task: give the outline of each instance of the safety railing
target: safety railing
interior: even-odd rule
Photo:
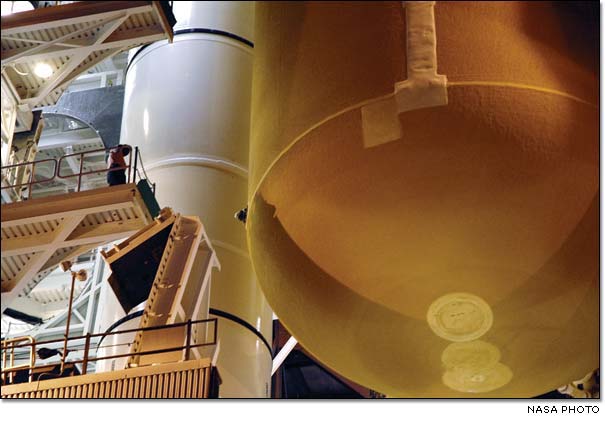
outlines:
[[[183,361],[191,360],[191,349],[217,345],[218,318],[207,319],[184,322],[152,327],[140,328],[100,333],[89,333],[85,335],[71,337],[67,338],[67,348],[63,350],[53,350],[56,355],[61,354],[60,362],[49,363],[39,366],[47,369],[49,365],[56,365],[57,369],[63,369],[77,364],[81,365],[80,374],[85,375],[87,371],[88,364],[104,360],[109,360],[134,356],[140,356],[183,351]],[[146,331],[171,330],[182,326],[184,330],[184,343],[180,346],[101,356],[90,356],[91,340],[98,337],[103,338]],[[28,371],[28,381],[33,381],[36,372],[35,359],[36,355],[40,350],[40,346],[64,342],[65,338],[37,341],[30,336],[26,337],[2,340],[2,365],[1,376],[2,384],[13,383],[14,377],[18,371]],[[29,360],[28,364],[15,365],[15,350],[29,348]],[[198,328],[198,333],[200,325],[207,329],[204,333],[211,339],[200,342],[194,339],[193,328]],[[82,350],[83,354],[81,359],[66,361],[68,354]],[[104,348],[110,348],[120,346],[131,346],[132,342],[105,345]],[[73,343],[84,340],[84,345],[82,349],[72,347]],[[50,373],[46,371],[45,376],[60,377],[61,373]],[[7,356],[8,364],[4,361]]]
[[[82,177],[86,176],[95,175],[102,173],[114,171],[119,171],[123,170],[127,172],[126,179],[127,184],[131,182],[132,150],[131,146],[124,145],[123,148],[129,148],[128,161],[125,167],[121,166],[120,167],[108,168],[85,171],[86,167],[85,168],[84,160],[87,155],[99,155],[101,152],[107,154],[115,148],[108,148],[100,150],[93,150],[63,155],[59,158],[56,173],[56,177],[63,179],[77,178],[77,185],[76,192],[81,191],[82,181]],[[78,160],[77,163],[79,167],[77,172],[75,173],[64,175],[62,174],[63,162],[67,163],[71,170],[72,163],[74,158]]]
[[[8,376],[9,383],[13,383],[13,377],[16,371],[21,370],[34,368],[36,356],[36,346],[35,339],[30,336],[24,336],[10,339],[2,340],[1,344],[2,352],[2,372],[1,376],[2,384],[6,384],[6,377]],[[19,347],[29,347],[29,361],[27,364],[15,365],[15,349]],[[30,371],[28,381],[32,382],[32,375]],[[23,344],[27,341],[30,343]]]
[[[2,166],[2,190],[11,189],[16,189],[19,195],[21,191],[28,190],[27,194],[29,197],[32,193],[32,186],[53,181],[57,171],[57,166],[58,164],[56,159],[43,159],[6,166]],[[51,163],[53,175],[52,176],[39,179],[35,179],[36,167],[47,163]],[[29,180],[26,182],[21,182],[13,184],[9,183],[21,176],[16,172],[27,168],[31,166]]]
[[[2,186],[2,191],[13,189],[19,191],[14,194],[24,199],[30,199],[34,197],[33,190],[43,190],[44,184],[54,182],[57,178],[63,181],[74,181],[73,193],[82,191],[87,183],[86,178],[93,176],[98,176],[114,171],[124,171],[127,183],[137,183],[137,177],[148,182],[150,188],[155,195],[155,184],[150,181],[145,171],[141,158],[140,152],[136,146],[132,152],[132,147],[125,145],[123,147],[130,149],[125,166],[117,167],[108,167],[101,169],[89,165],[94,162],[98,165],[100,161],[90,161],[94,157],[99,158],[100,154],[106,156],[102,162],[106,163],[107,154],[115,148],[106,148],[68,154],[64,155],[57,159],[45,159],[5,166],[1,166]],[[11,183],[16,178],[15,171],[30,167],[29,180],[16,183]],[[36,173],[42,170],[46,172],[45,176],[36,178]],[[27,191],[27,195],[23,196],[23,191]]]

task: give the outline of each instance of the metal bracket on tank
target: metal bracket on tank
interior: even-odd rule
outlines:
[[[364,148],[372,147],[400,139],[402,135],[398,114],[408,111],[447,104],[447,81],[446,76],[437,74],[436,38],[434,11],[435,1],[402,1],[406,16],[406,48],[407,80],[395,83],[393,93],[361,107]]]

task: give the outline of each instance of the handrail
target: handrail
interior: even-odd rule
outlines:
[[[32,369],[35,365],[35,354],[36,346],[35,339],[31,336],[24,336],[15,338],[2,340],[1,344],[2,354],[2,367],[1,378],[3,385],[6,381],[6,373],[9,373],[9,380],[12,384],[15,370],[26,368],[22,365],[16,367],[14,364],[15,347],[23,347],[30,346],[29,366],[27,368]],[[7,350],[10,349],[9,366],[6,365],[7,357]],[[23,345],[16,345],[21,342],[27,340],[31,343]],[[29,374],[29,382],[32,382],[33,375]]]
[[[150,181],[143,165],[141,156],[138,147],[133,148],[127,144],[122,146],[129,148],[128,162],[125,167],[117,167],[85,171],[85,159],[86,155],[97,153],[107,153],[114,148],[109,148],[97,149],[69,154],[66,154],[57,159],[51,158],[15,164],[1,167],[2,171],[2,178],[9,178],[10,175],[4,173],[5,169],[14,169],[25,166],[32,165],[29,181],[16,184],[2,185],[2,190],[20,187],[28,187],[28,199],[32,199],[32,187],[35,185],[52,181],[56,178],[64,179],[77,178],[77,186],[75,190],[77,192],[81,191],[82,185],[82,178],[86,176],[106,172],[127,170],[127,183],[136,182],[138,167],[143,171],[144,175],[139,174],[139,177],[146,180],[155,195],[155,184]],[[35,177],[36,165],[48,162],[54,163],[52,171],[52,175],[47,178],[36,180]],[[64,161],[75,157],[79,157],[79,168],[77,172],[72,174],[62,174],[61,172],[64,165]],[[134,173],[133,170],[133,162],[134,164]],[[133,151],[135,155],[133,159]]]
[[[190,349],[217,344],[218,328],[218,318],[210,318],[194,321],[190,320],[183,322],[151,327],[122,330],[113,332],[91,333],[81,336],[67,337],[68,342],[85,339],[84,352],[83,358],[66,362],[66,364],[82,364],[82,370],[81,374],[86,374],[87,370],[86,368],[88,363],[97,361],[128,357],[163,353],[185,350],[185,360],[190,359]],[[180,346],[135,352],[131,352],[100,357],[90,357],[90,342],[92,338],[103,336],[113,336],[121,334],[146,331],[172,329],[176,327],[186,327],[185,345]],[[6,379],[6,374],[9,374],[10,383],[12,383],[14,374],[17,370],[28,370],[30,383],[34,375],[32,371],[35,367],[35,362],[36,348],[41,345],[66,341],[65,338],[61,338],[42,341],[36,341],[32,336],[24,336],[26,337],[10,339],[2,341],[2,370],[0,371],[3,385]],[[191,334],[193,325],[204,324],[213,323],[212,341],[192,344]],[[30,347],[30,365],[14,366],[14,349]],[[7,368],[5,365],[5,359],[8,349],[11,349],[11,364]],[[21,342],[28,339],[30,343],[25,343],[13,346],[8,345],[12,342]],[[68,349],[62,353],[64,359],[70,350]]]
[[[21,182],[16,184],[4,186],[4,184],[1,188],[2,190],[7,189],[28,186],[28,199],[31,194],[31,189],[33,185],[41,183],[50,182],[55,178],[58,167],[57,159],[49,158],[50,159],[37,160],[5,166],[0,167],[2,171],[6,169],[15,169],[24,166],[32,165],[30,175],[29,182]],[[51,177],[39,180],[35,180],[34,174],[35,172],[36,164],[46,163],[45,162],[54,162],[53,175]],[[3,173],[2,178],[7,178],[8,180],[9,175]]]
[[[103,152],[104,153],[110,152],[113,148],[105,148],[98,150],[93,150],[63,155],[58,159],[57,178],[66,179],[74,177],[78,177],[78,187],[77,191],[80,191],[81,177],[86,175],[120,170],[125,170],[125,167],[118,167],[94,170],[89,172],[83,172],[84,155]],[[61,172],[62,161],[71,157],[80,157],[80,167],[79,172],[69,175],[62,175]],[[123,145],[123,147],[130,149],[127,167],[128,171],[127,182],[130,182],[131,175],[132,155],[132,148],[128,145]]]
[[[174,328],[188,325],[189,321],[184,322],[168,324],[167,325],[155,326],[131,329],[121,330],[113,332],[92,333],[89,337],[95,337],[106,336],[129,333],[141,331],[149,331],[160,330],[170,328]],[[35,345],[40,345],[59,342],[64,340],[64,338],[59,338],[43,341],[34,341]],[[210,319],[194,320],[189,323],[194,324],[198,324],[205,323],[214,322],[218,320],[218,318],[208,318]],[[69,336],[68,340],[80,340],[84,339],[88,336],[86,335],[70,337]],[[20,346],[22,347],[30,346],[30,344],[25,344]]]

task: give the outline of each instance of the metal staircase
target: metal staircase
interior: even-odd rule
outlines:
[[[142,318],[140,328],[159,326],[175,322],[176,316],[176,306],[180,301],[190,270],[193,259],[201,238],[201,224],[198,219],[177,216],[175,220],[157,273]],[[155,331],[138,331],[131,352],[136,353],[157,348],[157,344],[166,344],[165,339],[160,338]],[[151,356],[132,355],[128,362],[129,367],[136,365],[150,363],[162,358],[155,355]],[[182,334],[175,336],[177,342],[182,343],[183,338]]]
[[[139,329],[163,326],[198,317],[203,296],[208,293],[208,287],[211,269],[218,266],[218,262],[206,236],[200,220],[196,217],[188,217],[173,213],[171,209],[165,208],[153,224],[148,226],[102,255],[113,271],[109,281],[126,313],[141,301],[146,299],[146,303],[140,322]],[[154,330],[142,330],[138,332],[131,347],[127,367],[134,367],[144,365],[189,359],[190,349],[155,354],[145,354],[150,351],[181,348],[185,344],[195,344],[204,337],[204,333],[193,333],[190,326],[179,326],[167,333]],[[146,281],[144,273],[133,273],[133,266],[144,266],[148,268],[147,273],[156,270],[153,280],[149,285]],[[161,251],[161,258],[155,262],[148,256],[158,255]],[[136,260],[143,254],[145,261]]]

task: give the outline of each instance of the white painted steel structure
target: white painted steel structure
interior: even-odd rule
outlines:
[[[135,184],[124,184],[109,189],[108,187],[76,193],[47,197],[4,205],[2,209],[1,245],[2,255],[1,261],[2,271],[2,312],[20,295],[25,296],[62,261],[69,260],[104,244],[129,236],[153,220]]]
[[[68,290],[63,289],[60,281],[48,279],[61,273],[68,279],[70,274],[66,275],[58,268],[45,279],[42,288],[37,288],[30,292],[28,296],[19,297],[11,304],[26,313],[40,317],[45,321],[37,326],[30,325],[28,330],[10,330],[10,325],[4,322],[8,317],[3,316],[3,327],[2,334],[4,338],[28,335],[34,337],[38,342],[53,339],[58,339],[55,343],[45,344],[46,348],[62,348],[64,342],[60,337],[64,334],[67,317],[67,309],[66,304],[69,294]],[[106,290],[112,290],[106,282],[107,274],[107,268],[99,253],[100,248],[91,253],[91,260],[85,263],[78,263],[73,267],[77,270],[83,268],[87,269],[90,276],[85,283],[77,282],[70,327],[70,336],[78,336],[101,331],[99,318],[100,314],[98,310],[103,308],[103,300]],[[82,359],[84,340],[71,341],[68,348],[72,350],[69,355],[70,360]],[[98,348],[99,338],[92,338],[90,357],[102,356],[107,347]],[[17,351],[16,364],[25,363],[27,357],[26,349]],[[37,362],[41,364],[58,364],[61,357],[56,356],[43,360],[38,358]],[[98,363],[93,361],[88,363],[88,373],[97,370]]]
[[[36,107],[54,105],[70,82],[82,73],[108,58],[130,48],[173,36],[170,28],[166,28],[165,15],[155,2],[105,2],[92,5],[70,5],[56,6],[45,11],[45,16],[39,11],[31,12],[32,16],[23,18],[24,14],[3,17],[2,40],[2,85],[8,87],[15,95],[19,105],[27,105],[31,108]],[[43,61],[52,71],[51,76],[44,78],[34,72],[35,66]]]

